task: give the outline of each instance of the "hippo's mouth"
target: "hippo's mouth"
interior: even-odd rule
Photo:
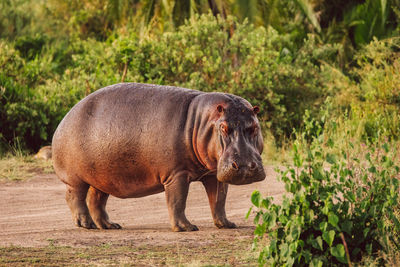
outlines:
[[[252,170],[244,169],[238,169],[226,167],[218,168],[217,175],[217,179],[221,182],[227,183],[235,185],[243,185],[261,181],[265,179],[266,175],[265,171],[262,165],[261,164]]]

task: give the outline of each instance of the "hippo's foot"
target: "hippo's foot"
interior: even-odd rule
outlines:
[[[119,224],[111,222],[111,221],[104,219],[99,219],[101,220],[96,220],[96,224],[98,228],[103,229],[120,229],[122,228]]]
[[[91,186],[90,187],[87,196],[87,202],[89,211],[92,218],[96,225],[100,229],[121,229],[121,226],[119,224],[111,222],[105,209],[108,198],[109,195]]]
[[[82,227],[88,229],[97,229],[96,224],[95,224],[90,216],[91,215],[83,214],[77,214],[74,216],[74,220],[75,224],[79,227]]]
[[[176,232],[191,231],[197,231],[199,230],[197,226],[189,223],[187,223],[181,226],[179,225],[175,225],[172,227],[172,231]]]
[[[90,229],[95,229],[97,228],[90,214],[87,206],[85,201],[89,185],[83,183],[78,183],[73,186],[67,184],[66,200],[68,204],[71,211],[73,220],[75,224],[79,227]]]
[[[226,229],[237,228],[236,224],[232,222],[231,222],[225,218],[224,220],[214,220],[214,223],[217,228],[222,229]]]

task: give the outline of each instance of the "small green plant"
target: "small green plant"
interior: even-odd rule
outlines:
[[[254,241],[256,245],[268,235],[267,245],[263,247],[259,255],[259,265],[295,266],[351,265],[351,262],[360,262],[364,256],[377,257],[378,252],[385,254],[394,248],[400,250],[400,224],[398,215],[399,205],[399,168],[395,162],[398,158],[397,147],[392,147],[387,143],[367,146],[360,143],[359,150],[350,141],[345,149],[339,154],[328,153],[334,148],[333,140],[328,138],[323,145],[324,136],[320,135],[310,143],[295,141],[294,148],[293,166],[288,166],[286,170],[277,170],[288,194],[284,196],[281,204],[274,203],[272,197],[263,198],[258,190],[251,195],[251,200],[257,210],[254,220],[256,227]],[[359,151],[357,156],[351,151]]]

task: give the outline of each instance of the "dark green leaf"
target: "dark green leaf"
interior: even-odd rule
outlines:
[[[351,221],[346,220],[346,222],[345,220],[342,224],[341,222],[341,229],[345,232],[350,235],[352,235],[353,226],[353,222]]]
[[[248,219],[253,207],[250,207],[247,213],[245,218]]]
[[[321,267],[323,266],[323,262],[319,259],[313,259],[310,264],[310,267]]]
[[[323,242],[321,236],[319,236],[316,238],[311,240],[311,245],[315,248],[320,250],[323,251]]]
[[[261,235],[265,234],[266,230],[266,225],[264,224],[260,224],[259,226],[258,224],[255,230],[254,233],[256,235],[263,236]]]
[[[341,244],[337,244],[339,245],[330,248],[331,255],[333,256],[341,262],[343,263],[347,263],[345,256],[345,249],[343,245]]]
[[[261,195],[259,191],[254,191],[251,196],[251,202],[252,202],[254,206],[259,207],[260,205],[260,201]]]
[[[285,257],[286,259],[289,253],[289,247],[288,243],[283,243],[280,247],[280,256],[285,259]]]
[[[328,215],[328,221],[332,226],[337,227],[338,227],[338,225],[339,219],[337,215],[332,212],[329,212]]]
[[[266,198],[262,200],[260,206],[261,208],[268,209],[268,208],[271,203],[270,199],[268,198]]]
[[[309,263],[311,259],[312,255],[310,251],[306,250],[304,250],[302,251],[302,255],[304,258],[306,263]]]
[[[363,235],[365,239],[366,238],[370,230],[371,229],[367,227],[367,229],[366,227],[363,231]]]
[[[375,166],[373,166],[369,168],[368,171],[372,173],[376,173],[376,171],[377,171]]]
[[[333,230],[331,230],[327,232],[323,232],[322,237],[327,243],[330,247],[331,246],[335,237],[335,231]]]
[[[323,232],[325,232],[327,228],[328,224],[327,222],[321,222],[319,225],[319,229]]]
[[[328,153],[326,156],[326,161],[331,164],[335,164],[336,162],[336,160],[335,155],[331,154]]]
[[[333,140],[331,139],[333,138],[329,138],[327,142],[328,147],[333,148],[334,144]]]
[[[387,154],[389,151],[389,147],[387,143],[385,143],[382,147],[385,151]]]
[[[367,244],[366,247],[367,252],[370,256],[372,253],[372,244]]]
[[[276,223],[277,217],[275,212],[272,212],[270,215],[268,223],[268,228],[269,230],[273,229],[276,225]]]

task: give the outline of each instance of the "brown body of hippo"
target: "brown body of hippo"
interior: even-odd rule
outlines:
[[[215,226],[222,228],[232,228],[236,225],[227,219],[225,213],[225,202],[228,184],[246,184],[266,179],[260,156],[263,148],[263,143],[257,115],[258,109],[242,98],[234,95],[221,93],[207,93],[177,87],[130,83],[122,83],[103,88],[87,96],[73,107],[61,122],[53,136],[52,147],[52,155],[56,174],[67,186],[66,198],[76,225],[87,228],[120,228],[119,225],[110,221],[105,209],[109,194],[121,198],[141,197],[165,191],[172,231],[197,231],[197,227],[189,222],[184,214],[189,186],[192,181],[201,181],[207,193]]]

